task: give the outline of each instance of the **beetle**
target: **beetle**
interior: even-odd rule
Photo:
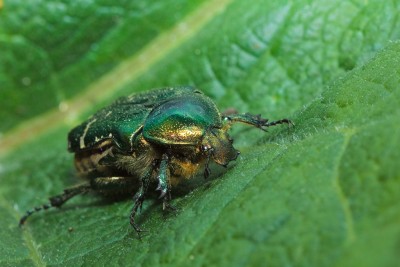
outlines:
[[[49,198],[49,203],[27,211],[25,215],[21,218],[19,224],[22,225],[33,213],[53,207],[59,208],[70,199],[77,195],[86,193],[91,191],[105,195],[126,193],[134,195],[133,200],[134,204],[130,214],[130,223],[139,235],[142,230],[135,221],[136,214],[142,205],[151,182],[158,184],[156,190],[160,191],[160,197],[163,201],[163,209],[173,208],[170,204],[171,197],[170,193],[171,189],[183,181],[190,179],[202,171],[206,179],[210,174],[210,161],[225,167],[240,154],[233,146],[233,139],[228,135],[228,131],[233,124],[238,122],[250,125],[265,131],[268,127],[285,123],[289,125],[293,124],[288,118],[270,122],[259,115],[253,115],[248,113],[240,114],[221,115],[213,101],[196,88],[187,86],[156,89],[151,91],[120,98],[110,105],[100,110],[84,122],[70,131],[68,135],[68,151],[75,154],[74,164],[78,174],[86,179],[86,183],[73,187],[65,189],[62,194]]]

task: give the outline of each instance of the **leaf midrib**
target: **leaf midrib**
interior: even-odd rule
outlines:
[[[29,256],[32,261],[35,265],[36,266],[41,266],[39,267],[46,266],[47,265],[43,262],[43,258],[41,254],[37,244],[36,244],[32,235],[29,230],[30,229],[23,228],[18,229],[21,230],[23,239],[29,252]],[[11,204],[10,204],[2,197],[0,197],[0,205],[8,211],[12,216],[12,217],[16,218],[16,225],[20,215],[15,209],[13,209]]]

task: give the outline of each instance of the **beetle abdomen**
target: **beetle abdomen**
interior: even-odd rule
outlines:
[[[77,170],[79,175],[86,178],[89,178],[93,176],[106,176],[111,173],[115,173],[115,168],[105,165],[100,164],[100,161],[107,156],[112,155],[112,150],[113,146],[110,140],[106,140],[98,145],[92,149],[90,149],[75,153],[75,166]]]

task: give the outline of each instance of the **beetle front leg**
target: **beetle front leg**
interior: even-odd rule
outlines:
[[[134,202],[134,205],[131,211],[130,218],[130,223],[131,225],[139,235],[140,238],[140,232],[144,232],[135,222],[135,217],[137,212],[139,208],[142,209],[143,202],[145,198],[145,195],[147,191],[150,181],[154,166],[153,167],[149,169],[145,175],[141,178],[141,184],[139,189],[136,193],[133,198]]]
[[[171,196],[170,190],[169,179],[170,175],[168,165],[169,163],[169,159],[167,154],[163,154],[160,164],[159,169],[159,173],[157,177],[159,183],[157,189],[155,190],[160,190],[161,192],[160,196],[158,197],[163,199],[163,210],[169,209],[172,210],[176,210],[176,208],[170,204]]]
[[[90,184],[82,184],[84,185],[79,185],[75,187],[65,189],[63,193],[59,195],[54,196],[50,198],[49,199],[50,202],[41,206],[37,207],[31,210],[28,210],[24,216],[20,218],[19,224],[20,226],[24,224],[27,219],[34,213],[42,210],[46,210],[52,207],[60,208],[65,202],[77,195],[86,193],[92,189]]]
[[[225,127],[228,128],[234,123],[240,122],[243,123],[251,125],[260,129],[264,131],[266,131],[268,127],[286,123],[290,126],[295,124],[290,120],[285,118],[280,120],[269,122],[268,123],[268,119],[266,119],[262,118],[260,114],[256,115],[254,115],[249,113],[245,113],[243,114],[234,114],[227,116],[223,116],[222,119],[226,122]]]
[[[161,191],[159,198],[165,198],[169,188],[169,171],[168,167],[169,159],[167,154],[163,154],[160,164],[159,168],[159,172],[157,178],[159,183],[156,189],[157,190]]]

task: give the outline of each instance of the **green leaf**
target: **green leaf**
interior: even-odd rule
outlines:
[[[0,266],[159,265],[182,266],[397,266],[400,240],[400,173],[397,166],[400,155],[400,41],[400,27],[398,17],[400,6],[396,1],[297,1],[291,4],[280,1],[190,1],[164,1],[159,3],[95,0],[63,3],[54,1],[5,1],[0,13],[0,118],[3,135],[0,140],[0,226]],[[77,197],[58,210],[51,210],[33,215],[21,229],[16,225],[26,209],[46,203],[47,198],[78,182],[73,166],[73,155],[66,152],[66,135],[70,129],[97,109],[119,96],[156,87],[193,83],[211,96],[222,110],[232,108],[242,112],[262,113],[270,119],[291,118],[296,124],[295,128],[276,127],[267,133],[238,126],[232,132],[236,147],[242,151],[241,157],[220,176],[200,184],[190,193],[175,193],[173,204],[181,209],[175,215],[161,212],[161,203],[155,197],[145,201],[139,222],[148,232],[140,241],[128,222],[132,200],[113,201],[90,195]]]

